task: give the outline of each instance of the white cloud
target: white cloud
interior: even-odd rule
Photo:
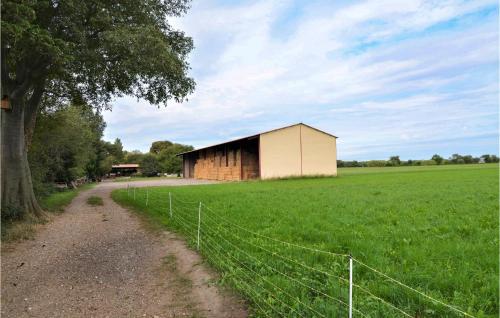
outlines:
[[[279,18],[286,14],[290,1],[260,1],[226,7],[213,6],[210,2],[194,3],[191,13],[173,23],[194,37],[196,47],[191,60],[198,89],[187,103],[171,105],[165,109],[157,109],[144,102],[137,103],[128,98],[118,100],[114,113],[105,115],[109,124],[108,137],[122,137],[126,147],[146,150],[152,141],[166,138],[198,146],[299,121],[317,125],[341,136],[340,149],[345,156],[370,156],[369,144],[388,145],[397,152],[399,146],[416,140],[434,142],[434,137],[453,135],[465,138],[487,134],[496,128],[497,122],[485,121],[484,116],[496,113],[498,81],[495,71],[487,68],[498,63],[498,32],[496,19],[478,19],[454,28],[442,27],[430,32],[427,28],[472,14],[497,3],[492,1],[461,1],[429,2],[416,1],[369,1],[332,8],[331,4],[305,5],[300,15],[286,18],[294,20],[292,31],[282,37],[273,32]],[[469,121],[468,130],[457,132],[456,126]],[[481,71],[497,83],[488,82],[480,75]],[[463,90],[469,93],[455,99]]]

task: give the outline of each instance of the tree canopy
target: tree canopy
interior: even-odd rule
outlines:
[[[98,145],[102,136],[105,125],[101,115],[92,111],[88,106],[74,106],[49,112],[44,112],[40,115],[28,155],[36,192],[40,196],[47,187],[43,185],[58,182],[69,183],[80,177],[100,174],[100,171],[94,171],[93,165],[98,159]]]
[[[193,48],[192,39],[169,24],[170,17],[180,16],[189,9],[189,0],[118,0],[114,1],[96,0],[83,1],[79,0],[4,0],[1,7],[1,82],[2,94],[8,97],[12,110],[2,113],[1,138],[2,153],[1,182],[2,211],[8,210],[20,217],[25,215],[42,216],[42,212],[33,193],[30,170],[27,157],[27,147],[30,143],[36,126],[36,119],[43,107],[52,109],[68,107],[68,105],[89,105],[98,109],[110,107],[112,99],[117,96],[129,95],[146,100],[154,105],[166,105],[169,100],[182,101],[194,90],[195,82],[188,75],[189,65],[186,58]],[[97,168],[95,161],[92,169]]]
[[[174,143],[167,141],[163,141],[164,145],[169,145],[162,148],[157,154],[157,156],[163,171],[172,174],[177,174],[181,173],[182,169],[182,158],[176,155],[178,154],[187,151],[193,150],[195,148],[193,146]],[[154,142],[153,145],[154,145],[159,142]]]
[[[152,143],[149,153],[144,154],[137,150],[129,152],[125,151],[124,160],[125,163],[137,163],[141,164],[142,174],[150,176],[155,175],[159,173],[178,174],[182,173],[182,158],[176,155],[183,152],[193,150],[193,146],[176,143],[166,140],[162,141],[156,141]],[[144,169],[143,165],[147,165],[147,169]]]
[[[120,163],[124,160],[125,156],[125,154],[121,140],[117,137],[113,143],[105,141],[103,143],[103,147],[107,157],[111,157],[110,161],[112,165],[113,164],[117,164]]]
[[[97,107],[107,106],[113,97],[125,94],[137,96],[157,105],[165,103],[171,98],[181,102],[194,88],[194,81],[186,75],[189,68],[186,58],[193,47],[192,40],[181,31],[174,29],[168,22],[170,16],[179,16],[188,9],[189,0],[164,1],[156,0],[83,1],[71,0],[62,1],[46,0],[7,0],[2,2],[2,85],[8,88],[12,98],[16,98],[32,89],[42,89],[55,102],[83,99]]]
[[[148,153],[150,154],[145,154],[141,160],[140,164],[142,173],[145,176],[149,177],[156,176],[159,172],[160,174],[161,168],[159,162],[156,156],[152,154]]]
[[[150,153],[158,154],[163,150],[167,149],[173,145],[173,143],[169,141],[157,141],[153,142],[150,148]]]

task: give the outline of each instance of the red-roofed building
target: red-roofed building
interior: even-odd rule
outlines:
[[[112,165],[112,168],[111,173],[117,175],[122,176],[126,176],[134,174],[139,172],[140,170],[140,166],[139,164],[131,163],[125,163],[127,164],[122,164]]]

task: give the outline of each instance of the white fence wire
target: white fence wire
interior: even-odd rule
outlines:
[[[475,317],[456,307],[448,304],[393,278],[346,253],[335,253],[277,239],[249,229],[229,219],[200,201],[195,202],[183,200],[169,192],[164,194],[145,188],[141,189],[127,185],[127,196],[133,200],[143,202],[148,209],[157,209],[159,213],[167,217],[170,224],[176,227],[197,250],[214,266],[222,273],[222,280],[231,284],[247,296],[254,306],[256,316],[275,317],[447,317]],[[358,267],[381,278],[380,284],[392,290],[400,289],[396,296],[378,295],[370,289],[369,284],[358,283],[355,276]]]

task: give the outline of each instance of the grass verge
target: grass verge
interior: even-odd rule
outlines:
[[[104,203],[102,198],[98,196],[90,196],[87,200],[87,204],[88,204],[92,206],[102,206]]]

